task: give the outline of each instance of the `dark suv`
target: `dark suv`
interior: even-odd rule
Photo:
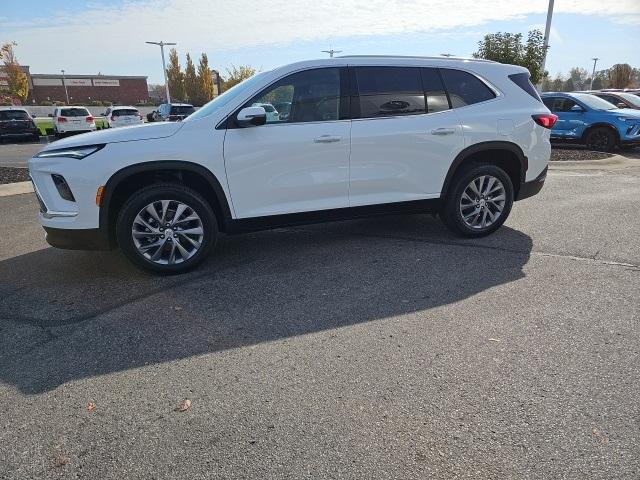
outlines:
[[[172,103],[170,104],[161,104],[158,109],[150,114],[152,121],[181,121],[196,111],[193,105],[180,103]]]
[[[21,108],[9,107],[10,108],[0,110],[0,141],[7,139],[23,139],[39,141],[40,133],[33,119],[25,109]]]

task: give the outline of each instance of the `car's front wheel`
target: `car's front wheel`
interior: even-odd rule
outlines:
[[[454,178],[442,206],[441,217],[446,226],[455,233],[470,237],[478,237],[490,234],[499,228],[509,215],[514,200],[514,189],[510,178],[505,171],[495,165],[483,164],[471,164],[462,169]]]
[[[609,128],[599,127],[591,130],[587,133],[586,142],[587,147],[593,150],[609,152],[613,149],[616,143],[616,136]]]
[[[195,191],[181,185],[169,184],[159,184],[144,188],[136,193],[125,203],[118,216],[116,223],[116,232],[118,243],[125,256],[138,267],[160,274],[173,274],[182,273],[195,267],[203,261],[216,243],[218,231],[215,215],[209,203]]]

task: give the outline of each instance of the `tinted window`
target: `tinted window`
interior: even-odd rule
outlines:
[[[572,109],[571,108],[578,104],[576,102],[570,99],[566,98],[557,98],[554,104],[554,110],[552,111],[561,112],[568,112]]]
[[[81,117],[88,116],[91,114],[84,108],[62,108],[61,111],[60,115],[66,117]]]
[[[195,111],[194,107],[192,106],[171,106],[170,113],[170,115],[189,115]]]
[[[475,104],[495,98],[495,94],[483,82],[473,75],[463,71],[448,69],[441,69],[444,80],[453,108],[458,108],[463,106]]]
[[[359,67],[355,69],[359,98],[360,117],[364,118],[402,115],[421,114],[425,113],[425,101],[421,76],[419,68],[392,67]]]
[[[116,117],[123,116],[135,116],[139,115],[139,112],[135,109],[118,109],[113,111],[112,115]]]
[[[273,105],[288,105],[289,109],[278,110],[278,115],[267,115],[267,123],[289,123],[339,120],[341,88],[340,83],[340,72],[338,68],[324,68],[308,70],[292,74],[276,82],[245,104],[245,108],[254,104],[268,104],[274,113]]]
[[[450,108],[449,103],[440,74],[436,68],[422,68],[422,77],[423,87],[427,101],[427,111],[430,113],[446,110]]]
[[[509,75],[509,79],[534,98],[539,101],[542,101],[538,93],[535,88],[532,84],[528,73],[521,73]]]
[[[546,97],[542,99],[542,100],[544,104],[549,110],[554,111],[554,105],[555,97]]]
[[[30,118],[27,112],[19,110],[4,110],[0,112],[0,120],[27,120]]]

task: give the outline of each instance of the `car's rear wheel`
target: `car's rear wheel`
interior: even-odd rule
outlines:
[[[587,133],[586,142],[587,147],[593,150],[608,152],[612,150],[616,143],[616,138],[614,133],[608,128],[603,127],[599,127],[591,130]]]
[[[474,163],[464,167],[454,178],[444,201],[441,212],[441,217],[446,226],[455,233],[469,237],[480,237],[492,233],[502,225],[510,213],[514,197],[514,189],[510,178],[505,171],[494,165]]]
[[[160,274],[174,274],[186,272],[201,263],[207,256],[216,243],[218,231],[215,215],[207,201],[195,191],[181,185],[169,184],[160,184],[147,187],[134,194],[125,204],[119,214],[116,223],[116,232],[118,243],[125,256],[138,267]]]

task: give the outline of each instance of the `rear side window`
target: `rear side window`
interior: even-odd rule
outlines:
[[[19,110],[5,110],[0,112],[0,121],[5,120],[27,120],[30,118],[27,112]]]
[[[356,67],[355,72],[359,96],[359,109],[361,118],[371,118],[402,115],[422,114],[426,113],[424,96],[420,68],[392,67]]]
[[[494,92],[484,83],[472,74],[462,71],[450,69],[441,69],[441,71],[451,102],[453,108],[457,108],[482,102],[495,98]]]
[[[427,112],[432,113],[450,109],[449,103],[440,74],[436,68],[421,68],[423,86],[427,102]]]
[[[135,116],[140,115],[138,111],[134,109],[117,109],[112,112],[112,115],[116,117],[123,116]]]
[[[535,88],[531,83],[530,78],[528,74],[523,72],[523,73],[512,74],[508,76],[510,80],[520,87],[523,90],[537,100],[542,101],[538,93]]]
[[[60,115],[66,117],[80,117],[89,116],[90,114],[87,109],[81,108],[62,108],[61,111]]]

